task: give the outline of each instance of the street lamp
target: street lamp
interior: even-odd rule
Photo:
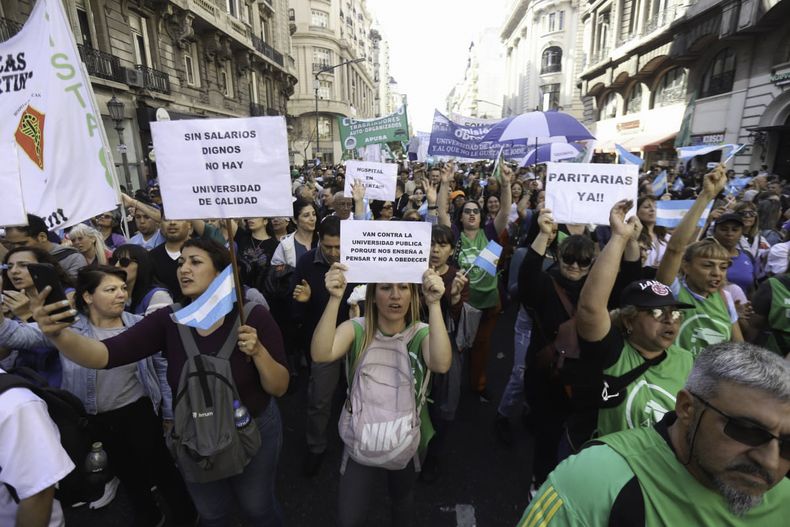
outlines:
[[[315,106],[315,115],[316,137],[316,157],[320,156],[320,145],[319,122],[319,110],[318,106],[319,100],[319,85],[320,87],[319,75],[323,73],[327,73],[337,68],[345,65],[358,63],[366,60],[364,56],[357,59],[345,61],[335,65],[329,66],[324,66],[314,73]]]
[[[107,107],[111,118],[115,124],[115,129],[118,133],[119,141],[119,149],[121,153],[127,191],[127,192],[131,193],[131,179],[127,154],[127,148],[124,142],[122,133],[124,129],[122,125],[124,118],[124,104],[114,96],[107,102]]]

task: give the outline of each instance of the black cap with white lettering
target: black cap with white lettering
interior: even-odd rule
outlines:
[[[620,307],[630,306],[651,308],[655,307],[674,306],[683,309],[689,309],[695,306],[677,301],[668,286],[656,280],[640,280],[633,282],[626,286],[622,293],[620,303]]]

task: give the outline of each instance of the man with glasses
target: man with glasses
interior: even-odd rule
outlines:
[[[28,222],[27,226],[6,227],[6,234],[4,243],[10,248],[26,246],[37,247],[50,253],[71,278],[76,280],[78,270],[88,264],[85,257],[76,250],[70,247],[65,247],[50,241],[47,227],[43,219],[28,213],[27,218]]]
[[[706,348],[698,356],[684,388],[678,394],[674,412],[670,412],[654,427],[630,430],[609,435],[591,443],[580,453],[567,459],[551,474],[522,517],[518,527],[579,525],[594,526],[770,526],[786,525],[790,514],[790,482],[786,476],[790,470],[790,363],[771,352],[747,343],[724,343]]]

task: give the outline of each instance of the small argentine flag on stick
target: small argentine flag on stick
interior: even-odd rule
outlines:
[[[199,297],[187,306],[172,314],[171,317],[174,322],[199,329],[206,330],[223,317],[231,312],[237,297],[234,285],[234,278],[231,266],[227,266],[212,282],[208,289]]]
[[[668,183],[666,170],[662,170],[655,178],[652,183],[652,191],[655,196],[659,197],[667,192],[667,187]]]
[[[463,273],[464,277],[473,267],[478,267],[494,277],[497,273],[496,270],[499,258],[501,256],[502,246],[492,240],[488,244],[478,255],[474,261],[472,266]]]
[[[656,225],[668,228],[676,228],[693,204],[694,200],[660,200],[656,202]],[[712,202],[703,212],[698,224],[699,227],[704,227],[712,207]]]

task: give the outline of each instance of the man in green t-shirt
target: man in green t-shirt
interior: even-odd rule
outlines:
[[[678,393],[675,409],[653,428],[640,428],[604,436],[558,466],[538,492],[519,523],[518,527],[553,526],[617,527],[622,526],[786,526],[790,513],[790,481],[786,477],[790,468],[790,362],[764,349],[745,343],[722,343],[705,349],[698,357],[684,389]]]

